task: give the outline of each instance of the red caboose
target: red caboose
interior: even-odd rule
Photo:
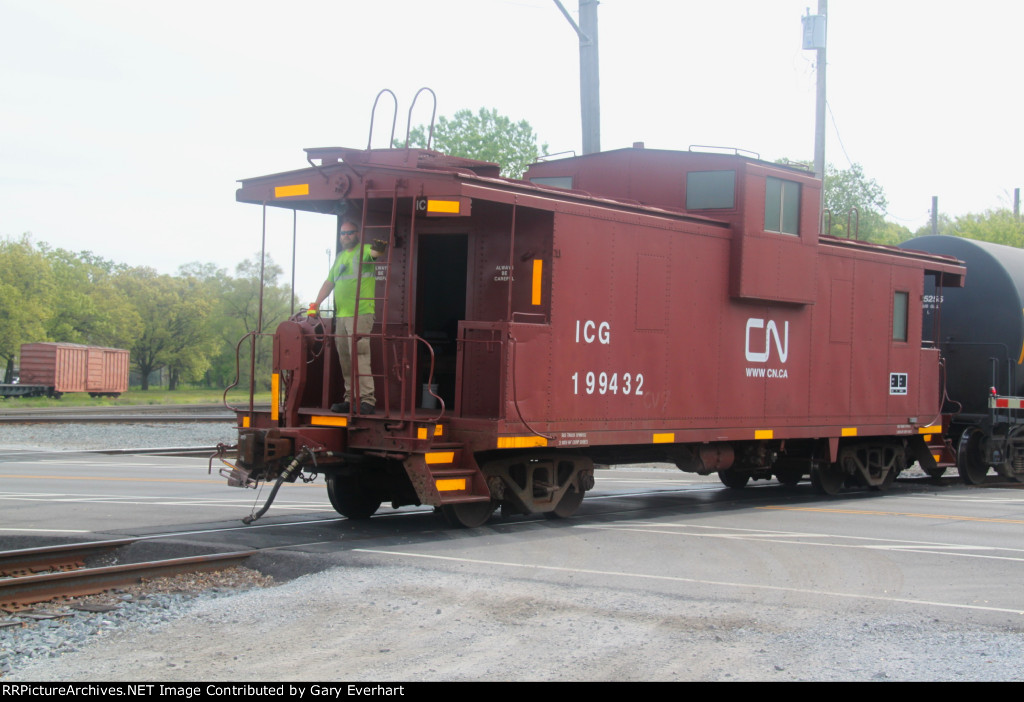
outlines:
[[[242,181],[238,201],[359,218],[363,240],[386,239],[388,252],[376,261],[376,321],[370,334],[377,405],[374,414],[329,411],[342,395],[342,373],[331,339],[331,320],[301,316],[281,325],[274,335],[275,387],[284,390],[270,412],[240,411],[239,457],[229,482],[248,486],[259,480],[293,481],[302,471],[326,474],[331,504],[348,517],[368,517],[383,503],[436,505],[455,524],[478,526],[496,509],[567,517],[593,485],[593,464],[668,461],[687,471],[718,474],[731,488],[771,475],[788,484],[807,476],[830,495],[848,481],[883,489],[913,460],[934,464],[922,435],[940,430],[939,350],[922,343],[922,299],[926,275],[940,286],[961,286],[964,270],[955,259],[819,236],[820,182],[806,172],[737,153],[675,152],[634,148],[534,164],[522,181],[499,178],[497,166],[417,149],[373,150],[307,149],[310,168]]]

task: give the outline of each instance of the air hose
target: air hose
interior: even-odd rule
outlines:
[[[303,454],[310,453],[308,447],[304,447],[302,451],[280,474],[273,487],[264,506],[257,512],[242,519],[242,522],[247,525],[251,524],[265,514],[274,500],[278,491],[282,484],[292,476],[294,472],[300,468]]]

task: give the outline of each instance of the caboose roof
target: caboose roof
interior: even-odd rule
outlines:
[[[697,150],[673,151],[634,147],[532,164],[522,180],[500,177],[498,164],[451,156],[427,149],[357,149],[341,147],[321,147],[304,149],[310,167],[240,180],[237,201],[315,212],[336,213],[338,201],[390,182],[421,180],[419,189],[439,188],[451,194],[560,209],[560,202],[638,212],[722,228],[736,226],[734,220],[741,208],[732,211],[688,212],[685,208],[685,173],[696,171],[731,170],[743,173],[782,177],[800,182],[817,191],[821,182],[803,168],[763,161],[756,154],[734,150],[727,153]],[[852,240],[814,236],[814,244],[870,255],[893,255],[925,262],[926,271],[943,275],[944,284],[962,286],[963,267],[955,258]],[[530,178],[572,177],[572,188],[530,182]]]
[[[679,207],[663,206],[574,189],[554,188],[521,180],[500,177],[498,164],[450,156],[426,149],[355,149],[340,147],[305,148],[310,167],[243,179],[236,195],[236,201],[325,213],[335,212],[337,201],[356,194],[367,181],[376,190],[382,182],[422,180],[424,184],[440,181],[456,184],[455,190],[472,188],[476,197],[482,196],[481,187],[494,199],[503,200],[502,192],[528,193],[550,201],[569,200],[670,216],[721,227],[725,224],[720,219],[689,213]]]
[[[688,174],[706,172],[732,172],[738,199],[747,175],[772,176],[800,183],[805,188],[820,190],[820,181],[808,169],[761,160],[758,154],[738,149],[720,149],[716,147],[691,147],[686,151],[651,149],[637,145],[633,147],[534,163],[523,177],[534,184],[569,185],[574,189],[602,196],[636,201],[646,205],[688,209]],[[713,213],[703,209],[696,211],[703,215],[729,219],[728,213],[737,211],[738,201]]]
[[[758,153],[738,148],[691,145],[687,150],[651,149],[639,143],[630,147],[562,158],[542,160],[532,164],[527,175],[547,169],[558,169],[568,165],[583,168],[607,168],[614,163],[641,164],[648,167],[682,167],[688,170],[690,166],[712,165],[725,168],[730,162],[740,162],[765,165],[796,175],[814,177],[811,169],[792,163],[782,163],[763,160]]]

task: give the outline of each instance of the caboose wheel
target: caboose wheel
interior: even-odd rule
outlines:
[[[966,484],[980,484],[984,482],[989,469],[984,459],[984,450],[987,437],[981,428],[971,427],[964,432],[959,443],[957,455],[957,471]]]
[[[840,468],[838,464],[824,464],[812,469],[810,474],[812,485],[820,492],[827,495],[837,495],[845,482],[846,476]]]
[[[577,511],[583,500],[585,493],[570,488],[563,496],[553,511],[543,513],[546,518],[553,519],[559,519],[571,517]]]
[[[732,469],[718,470],[718,476],[721,482],[728,487],[734,489],[741,489],[746,486],[750,478],[749,473],[741,473]]]
[[[897,472],[895,468],[890,468],[885,474],[882,480],[879,484],[869,486],[870,490],[883,492],[888,490],[895,480]]]
[[[328,497],[335,510],[340,514],[350,519],[368,519],[374,514],[381,504],[382,500],[362,486],[357,477],[334,475],[328,475],[326,479]]]
[[[801,468],[775,468],[775,477],[779,483],[785,486],[790,487],[796,486],[803,477],[804,472]]]
[[[461,503],[441,506],[440,511],[444,518],[451,526],[463,528],[476,528],[487,522],[495,509],[495,505],[491,501],[483,502]]]

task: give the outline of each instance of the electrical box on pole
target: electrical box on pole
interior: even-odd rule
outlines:
[[[806,50],[826,49],[826,15],[808,15],[802,17],[803,29],[803,43],[802,48]]]

